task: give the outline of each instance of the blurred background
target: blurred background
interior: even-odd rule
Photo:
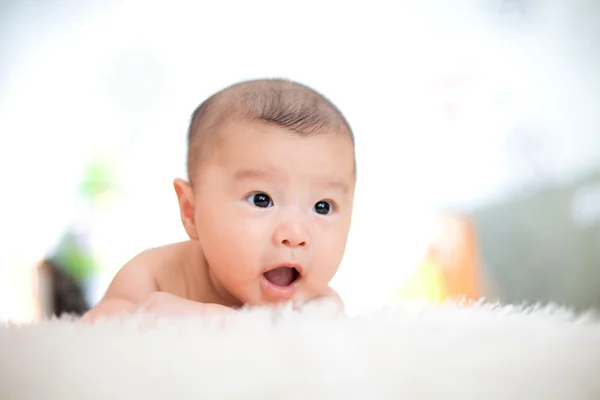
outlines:
[[[116,271],[134,255],[147,248],[187,239],[180,222],[172,180],[185,175],[185,134],[191,112],[204,98],[241,79],[282,76],[310,85],[328,96],[345,114],[354,129],[357,143],[358,181],[354,218],[344,261],[332,284],[344,298],[349,313],[362,313],[405,300],[441,301],[458,296],[516,304],[555,303],[581,309],[600,306],[600,73],[600,2],[593,0],[487,0],[367,2],[317,1],[290,2],[142,1],[0,0],[0,310],[0,320],[28,321],[65,312],[81,313],[99,300]]]

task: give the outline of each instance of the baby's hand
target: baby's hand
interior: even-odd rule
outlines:
[[[156,315],[173,316],[206,315],[209,316],[221,315],[225,313],[232,313],[236,311],[220,304],[201,303],[181,298],[166,292],[155,292],[150,294],[146,302],[141,305],[139,309]]]

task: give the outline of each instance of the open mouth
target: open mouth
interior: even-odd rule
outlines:
[[[298,270],[294,267],[290,266],[281,266],[268,271],[263,274],[266,280],[273,285],[281,287],[287,287],[291,285],[295,282],[300,279],[300,274]]]

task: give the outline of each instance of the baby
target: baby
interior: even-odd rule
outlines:
[[[115,276],[102,300],[83,317],[88,320],[142,308],[150,312],[172,315],[207,314],[230,312],[244,305],[261,306],[288,302],[299,304],[322,298],[331,298],[341,303],[339,296],[328,286],[341,263],[351,222],[356,176],[353,133],[345,118],[333,104],[312,89],[294,82],[268,79],[242,82],[229,87],[210,97],[194,111],[188,132],[187,181],[176,179],[174,183],[182,222],[190,240],[144,251],[126,264]]]

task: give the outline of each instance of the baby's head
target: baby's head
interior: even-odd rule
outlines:
[[[193,114],[188,134],[188,182],[176,179],[175,184],[183,224],[190,238],[199,242],[208,265],[211,278],[221,296],[230,303],[261,305],[283,300],[306,301],[324,293],[341,263],[350,226],[356,176],[353,134],[347,122],[337,108],[321,95],[306,86],[283,80],[256,80],[233,85],[214,95],[199,106]]]

